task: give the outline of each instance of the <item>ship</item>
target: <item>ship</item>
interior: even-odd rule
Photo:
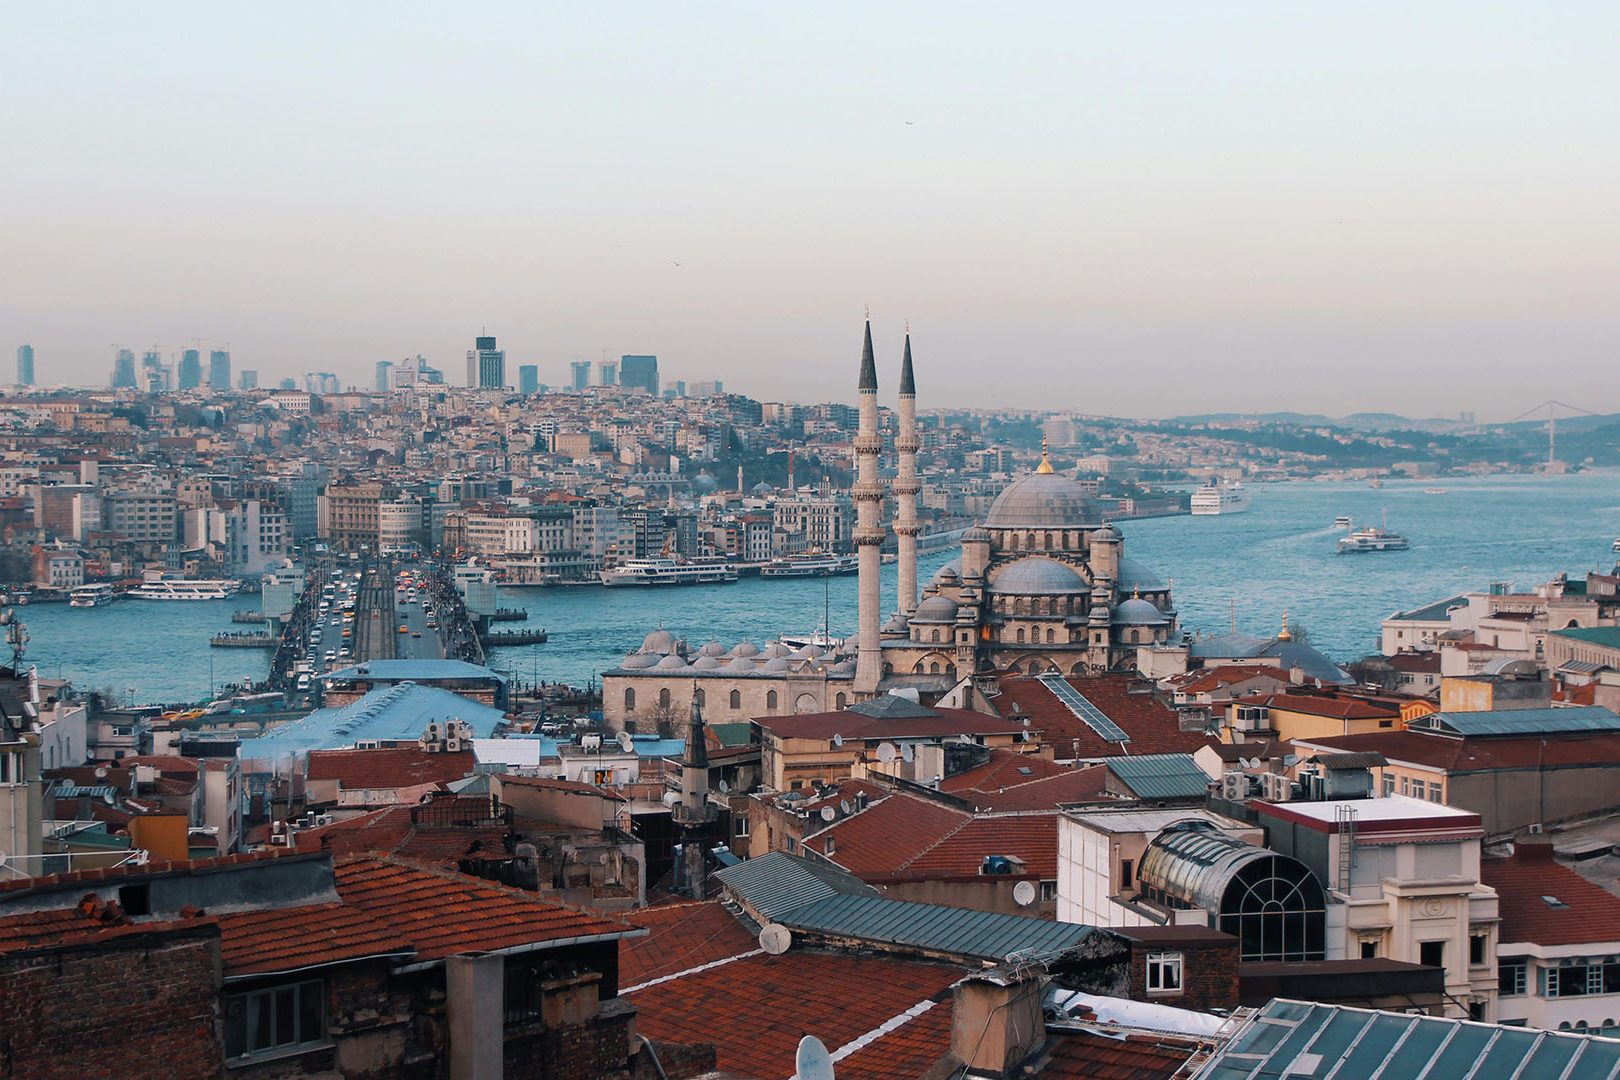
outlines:
[[[1346,515],[1339,515],[1334,519],[1333,528],[1351,528],[1353,524],[1351,516]]]
[[[69,607],[87,608],[107,605],[122,598],[113,585],[104,583],[81,585],[69,592]]]
[[[689,585],[734,583],[739,579],[735,565],[720,555],[682,560],[663,558],[639,559],[629,560],[616,567],[599,571],[604,586],[634,586]]]
[[[841,555],[815,552],[776,558],[760,568],[760,577],[801,577],[836,576],[855,573],[859,566],[858,556],[850,554]]]
[[[1202,516],[1238,513],[1248,510],[1251,500],[1249,492],[1238,482],[1210,484],[1197,490],[1191,497],[1190,509],[1193,515]]]
[[[1408,541],[1403,537],[1380,526],[1365,526],[1352,532],[1338,541],[1337,549],[1339,554],[1356,553],[1366,553],[1405,550],[1409,547]]]
[[[149,573],[140,585],[126,594],[133,599],[178,602],[220,600],[236,594],[239,590],[239,583],[233,580],[213,579],[187,579],[167,577]]]

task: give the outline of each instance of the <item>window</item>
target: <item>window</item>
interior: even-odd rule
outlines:
[[[1477,966],[1487,964],[1486,949],[1489,935],[1483,934],[1472,934],[1469,940],[1469,961],[1471,965]]]
[[[1522,996],[1527,992],[1528,982],[1528,965],[1524,957],[1509,959],[1501,959],[1498,964],[1499,992],[1501,996]]]
[[[626,688],[624,692],[624,708],[627,712],[635,710],[635,690],[632,688]]]
[[[1133,884],[1133,872],[1134,868],[1132,860],[1121,860],[1121,891],[1130,889]]]
[[[1378,943],[1375,939],[1363,939],[1360,943],[1360,957],[1363,959],[1371,959],[1377,957]]]
[[[729,707],[733,710],[738,710],[741,706],[741,696],[739,690],[733,689],[729,695]]]
[[[1177,994],[1182,991],[1183,971],[1183,955],[1178,952],[1156,952],[1146,954],[1146,988],[1148,993],[1169,994]]]
[[[1445,968],[1444,953],[1445,941],[1420,941],[1420,963],[1425,966]]]
[[[324,984],[320,979],[227,995],[225,1003],[225,1049],[227,1057],[241,1057],[285,1051],[323,1043],[326,1039]]]
[[[1058,896],[1057,883],[1054,879],[1049,881],[1042,881],[1040,884],[1040,900],[1044,903],[1056,902]]]
[[[847,702],[847,697],[845,693],[837,693],[835,700],[835,708],[842,711],[846,706]]]
[[[1441,783],[1431,781],[1428,785],[1428,791],[1429,801],[1439,803],[1443,802]]]
[[[1400,791],[1403,796],[1407,796],[1411,795],[1410,786],[1410,779],[1403,775],[1400,779]]]
[[[735,837],[742,838],[749,836],[749,823],[747,817],[743,816],[735,816],[733,819],[733,833]]]
[[[706,707],[706,694],[704,690],[700,689],[695,689],[693,699],[694,703],[700,708]]]
[[[768,691],[766,698],[767,708],[773,710],[777,708],[778,704],[778,695],[777,691],[773,689]]]
[[[1382,777],[1382,794],[1387,797],[1393,795],[1395,791],[1395,776],[1391,773],[1385,772]]]
[[[659,704],[660,708],[665,709],[669,708],[671,700],[671,695],[669,689],[665,688],[660,690],[659,695]]]

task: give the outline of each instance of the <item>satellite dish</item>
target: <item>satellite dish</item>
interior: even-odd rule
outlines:
[[[835,1080],[834,1069],[830,1054],[824,1044],[814,1036],[806,1035],[800,1041],[796,1056],[796,1074],[799,1080]]]
[[[840,800],[839,807],[841,812],[847,815],[851,810],[851,806],[848,800]]]
[[[1016,883],[1013,890],[1013,898],[1018,905],[1027,906],[1034,902],[1036,895],[1036,890],[1034,884],[1026,879]]]
[[[730,788],[728,782],[722,780],[718,782],[718,789],[721,794],[725,794],[729,792]]]
[[[820,817],[825,822],[830,823],[836,820],[837,812],[833,807],[827,806],[820,809]]]
[[[896,751],[894,746],[890,743],[884,742],[879,745],[877,749],[877,756],[880,762],[887,764],[892,763],[896,757]]]
[[[667,807],[673,807],[676,803],[680,801],[680,794],[672,791],[665,794],[662,798],[662,803]]]
[[[1258,757],[1250,758],[1240,759],[1240,764],[1245,768],[1252,769],[1260,767],[1261,761]]]
[[[843,743],[842,735],[837,733],[836,732],[832,738],[832,745],[836,748],[840,748]]]
[[[620,732],[617,737],[617,741],[622,751],[628,753],[634,750],[633,739],[629,732]]]
[[[759,945],[769,955],[781,955],[791,946],[791,932],[783,925],[776,923],[769,923],[762,928],[758,936]]]
[[[900,743],[900,757],[902,761],[908,761],[917,756],[917,751],[913,750],[910,743]]]
[[[966,733],[959,735],[959,743],[971,745],[973,743],[973,739],[968,735]]]

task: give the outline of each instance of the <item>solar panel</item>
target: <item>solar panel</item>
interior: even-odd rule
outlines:
[[[1131,737],[1067,682],[1061,675],[1049,673],[1038,676],[1039,681],[1050,691],[1076,716],[1088,725],[1105,741],[1120,743],[1129,742]]]

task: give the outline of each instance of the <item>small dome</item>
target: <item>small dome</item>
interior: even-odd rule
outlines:
[[[749,658],[739,656],[732,659],[721,669],[730,674],[753,674],[757,668]]]
[[[1097,524],[1099,515],[1084,486],[1072,479],[1053,473],[1038,472],[1012,482],[993,502],[984,524],[991,529],[1058,529]]]
[[[1123,602],[1115,609],[1113,622],[1117,625],[1150,626],[1166,624],[1168,621],[1161,611],[1151,603],[1138,597],[1134,597]]]
[[[725,655],[726,651],[724,647],[717,641],[711,640],[700,648],[697,653],[701,657],[719,657]]]
[[[1122,536],[1118,529],[1111,523],[1105,523],[1102,527],[1091,533],[1089,539],[1094,542],[1098,541],[1121,542]]]
[[[960,560],[956,559],[946,563],[937,570],[933,578],[933,584],[939,584],[954,583],[960,580]]]
[[[853,675],[856,668],[856,662],[853,660],[846,660],[835,665],[829,670],[829,674],[834,675]]]
[[[678,642],[675,636],[668,631],[660,628],[649,634],[644,640],[640,651],[662,654],[667,654],[675,650]]]
[[[777,656],[767,661],[763,666],[762,670],[766,673],[772,674],[785,673],[790,672],[790,666],[787,660],[783,657]]]
[[[657,670],[670,671],[686,670],[689,666],[684,659],[676,653],[665,656],[654,665]]]
[[[789,656],[792,650],[780,641],[776,641],[769,644],[764,650],[762,654],[768,658],[779,658]]]
[[[718,671],[722,666],[720,660],[716,656],[710,655],[704,655],[697,658],[691,666],[694,670],[705,671]]]
[[[1088,587],[1078,572],[1068,565],[1049,558],[1031,557],[1017,560],[1001,570],[991,582],[991,589],[997,593],[1015,595],[1036,595],[1082,593],[1088,591]]]
[[[961,537],[962,543],[977,542],[991,542],[993,537],[989,530],[979,525],[975,525],[966,530]]]
[[[658,654],[638,651],[627,656],[619,667],[624,670],[637,670],[651,668],[659,662]]]
[[[1119,560],[1118,571],[1118,586],[1123,591],[1163,591],[1167,586],[1152,570],[1135,560],[1123,557]]]
[[[915,623],[937,624],[944,623],[955,624],[960,607],[953,600],[942,596],[933,596],[920,603],[910,620]]]
[[[744,658],[753,657],[759,655],[760,650],[758,646],[751,642],[744,641],[737,644],[731,651],[731,655],[735,657]]]
[[[807,644],[791,652],[791,658],[798,660],[809,659],[818,655],[814,647]]]
[[[902,614],[898,612],[892,614],[882,627],[882,633],[901,634],[906,632],[908,623],[906,617]]]

